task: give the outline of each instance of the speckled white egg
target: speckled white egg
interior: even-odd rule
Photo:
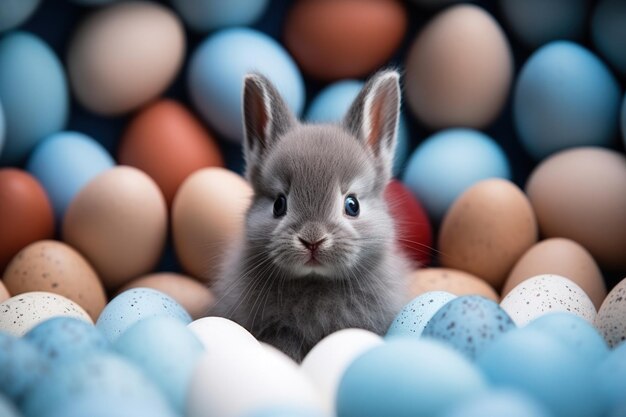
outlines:
[[[593,323],[597,313],[591,299],[578,285],[569,279],[558,275],[550,274],[544,274],[527,279],[519,284],[501,301],[500,305],[518,326],[524,326],[535,318],[551,312],[560,311],[569,312],[579,316],[591,323]]]
[[[405,306],[395,318],[387,332],[386,337],[403,336],[410,336],[419,337],[430,320],[441,307],[446,304],[457,296],[445,291],[430,291],[418,296]]]
[[[12,297],[0,304],[0,331],[4,331],[10,334],[20,337],[38,324],[50,318],[59,316],[68,317],[74,317],[92,324],[94,323],[86,311],[76,303],[65,297],[57,294],[46,292],[27,292]]]
[[[597,328],[611,347],[614,347],[626,340],[626,278],[624,278],[611,290],[601,305],[594,323]]]

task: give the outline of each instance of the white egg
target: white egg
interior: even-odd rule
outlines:
[[[206,352],[216,355],[238,355],[248,350],[257,350],[261,346],[254,336],[241,326],[233,321],[220,317],[205,317],[196,320],[188,324],[188,328],[192,331],[205,347]]]
[[[301,365],[302,371],[310,378],[320,394],[322,403],[327,413],[333,416],[335,405],[335,398],[341,378],[352,361],[366,351],[376,346],[383,344],[383,339],[375,333],[360,329],[343,329],[326,337],[316,344],[304,359]]]
[[[93,321],[86,311],[76,303],[65,297],[57,294],[46,292],[27,292],[15,296],[6,300],[0,304],[0,330],[19,337],[23,335],[38,324],[50,318],[59,316],[79,318],[93,325]]]
[[[527,279],[519,284],[501,301],[500,305],[518,326],[523,326],[534,319],[545,314],[556,311],[569,312],[579,316],[593,324],[596,314],[596,310],[590,298],[578,285],[568,278],[552,274],[544,274]]]
[[[611,290],[601,305],[594,323],[597,328],[611,347],[614,347],[626,340],[626,278],[624,278]]]

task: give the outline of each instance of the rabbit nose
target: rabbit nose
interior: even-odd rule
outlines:
[[[314,242],[310,242],[306,240],[301,237],[298,237],[299,241],[303,244],[304,247],[308,249],[312,252],[315,252],[324,241],[326,241],[326,237],[320,239]]]

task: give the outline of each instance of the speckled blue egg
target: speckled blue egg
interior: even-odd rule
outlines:
[[[264,408],[256,411],[250,414],[246,414],[245,417],[332,417],[318,410],[311,410],[309,409],[291,406],[272,406],[274,407]]]
[[[256,21],[261,16],[268,6],[269,0],[231,0],[227,1],[219,0],[172,0],[173,5],[183,18],[186,24],[195,31],[205,32],[230,26],[248,25]]]
[[[538,330],[559,340],[569,349],[580,355],[582,360],[586,361],[589,365],[595,365],[607,356],[609,352],[609,347],[604,339],[593,325],[577,315],[565,312],[554,312],[539,317],[530,322],[526,327]]]
[[[105,336],[110,342],[114,342],[120,335],[134,324],[140,320],[152,317],[162,316],[171,317],[180,321],[186,325],[191,322],[191,318],[187,311],[177,302],[169,296],[159,291],[148,288],[135,288],[123,292],[117,296],[107,304],[101,313],[97,321],[96,326]]]
[[[460,404],[450,412],[441,417],[545,417],[552,417],[552,415],[543,405],[524,393],[518,391],[505,389],[490,391],[470,399],[465,402]]]
[[[197,362],[204,351],[203,345],[184,323],[177,319],[165,316],[167,317],[154,317],[139,321],[123,333],[116,341],[114,345],[116,351],[137,365],[152,381],[159,386],[172,406],[181,413],[185,412],[186,397],[190,381]]]
[[[241,143],[243,138],[242,119],[242,91],[244,76],[251,71],[262,73],[274,84],[287,104],[295,114],[300,115],[305,101],[305,91],[303,79],[295,62],[280,44],[264,33],[249,28],[233,28],[223,30],[211,35],[197,47],[190,59],[188,78],[188,88],[193,104],[211,127],[227,139],[235,143]]]
[[[591,52],[578,44],[567,41],[555,41],[544,46],[535,52],[525,63],[518,77],[514,93],[513,106],[514,126],[520,141],[530,155],[538,160],[560,150],[578,146],[609,146],[617,133],[620,102],[620,86],[605,64]]]
[[[342,377],[337,394],[337,417],[373,417],[388,416],[401,417],[432,416],[439,415],[449,408],[474,396],[486,389],[486,384],[479,370],[468,360],[456,351],[437,341],[408,338],[394,338],[381,345],[367,351],[351,363]]]
[[[592,417],[601,415],[603,404],[595,387],[591,380],[591,368],[560,341],[538,330],[523,328],[508,332],[489,345],[477,359],[477,363],[489,381],[494,385],[522,390],[545,405],[556,417]]]
[[[60,221],[72,200],[88,182],[102,172],[113,167],[116,163],[103,146],[90,137],[78,132],[67,131],[53,134],[38,144],[29,158],[26,166],[28,171],[35,176],[44,188],[53,206],[56,219]]]
[[[0,158],[0,165],[11,164],[21,164],[37,143],[52,133],[62,130],[68,117],[68,104],[69,100],[67,82],[61,62],[48,45],[37,36],[24,32],[16,32],[5,35],[0,41],[0,95],[2,99],[6,128],[4,149]]]
[[[2,395],[0,395],[0,416],[5,417],[21,417],[16,407],[9,399]]]
[[[305,120],[316,123],[338,123],[343,119],[364,85],[364,82],[356,80],[343,80],[334,83],[328,86],[318,93],[311,103],[305,115]],[[401,170],[407,157],[409,151],[410,145],[409,131],[406,122],[405,117],[401,114],[398,127],[397,144],[394,157],[393,172],[396,176]]]
[[[505,154],[499,145],[492,139],[486,135],[476,130],[461,128],[442,130],[431,136],[419,145],[409,158],[403,177],[403,181],[423,204],[428,212],[431,219],[440,220],[454,200],[468,188],[481,180],[495,177],[509,179],[511,175],[509,163]]]
[[[601,0],[597,4],[594,10],[591,22],[591,33],[593,42],[596,48],[603,57],[618,71],[623,75],[626,75],[626,55],[624,52],[626,49],[626,4],[623,0]]]
[[[39,350],[40,353],[51,362],[79,360],[86,356],[101,352],[105,352],[111,349],[109,342],[94,325],[81,320],[70,317],[54,317],[37,325],[24,335],[24,339],[28,341]]]
[[[0,393],[6,396],[14,402],[20,401],[25,391],[38,381],[48,368],[48,364],[44,357],[40,354],[36,348],[26,341],[0,331]]]
[[[40,4],[41,0],[4,0],[0,2],[0,32],[14,28],[20,25],[30,18]]]
[[[623,406],[626,410],[626,341],[613,349],[598,365],[594,371],[594,382],[597,386],[608,409],[617,409]]]
[[[138,403],[146,404],[151,403],[158,409],[170,410],[171,409],[155,385],[133,365],[119,357],[109,354],[99,354],[84,358],[78,361],[65,362],[54,365],[51,371],[38,380],[26,397],[21,408],[25,417],[46,417],[57,414],[77,402],[96,402],[113,405],[117,402]]]
[[[429,321],[441,307],[456,297],[455,295],[444,291],[429,291],[418,296],[405,306],[395,318],[388,330],[385,337],[388,338],[399,336],[408,336],[419,337]]]

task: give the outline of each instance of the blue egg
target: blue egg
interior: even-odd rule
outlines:
[[[323,89],[312,101],[305,115],[305,120],[316,123],[337,123],[343,120],[353,102],[356,98],[363,87],[364,83],[357,80],[343,80],[334,83]],[[395,176],[400,172],[403,166],[410,148],[409,131],[404,116],[401,114],[398,128],[397,145],[395,152],[393,166],[393,172]]]
[[[97,330],[95,326],[82,320],[70,317],[54,317],[43,322],[37,325],[24,335],[24,339],[28,341],[39,350],[39,352],[51,362],[78,360],[85,356],[110,350],[111,347],[107,339]]]
[[[477,368],[468,360],[460,354],[437,341],[408,338],[394,338],[381,345],[367,351],[352,362],[345,371],[339,385],[337,396],[337,417],[376,417],[383,416],[406,417],[439,415],[456,404],[466,400],[486,389],[485,381]]]
[[[626,3],[622,0],[600,0],[595,8],[591,23],[591,32],[593,43],[600,54],[618,71],[623,75],[626,75],[626,55],[624,52],[626,48]]]
[[[60,407],[49,413],[44,417],[181,417],[168,407],[163,407],[161,402],[155,404],[151,401],[122,398],[112,401],[105,396],[96,396],[98,395],[85,398],[79,401],[73,401],[65,403]]]
[[[14,404],[11,403],[7,398],[2,395],[0,395],[0,416],[5,417],[21,417],[21,416]]]
[[[299,407],[287,406],[274,406],[267,408],[263,408],[254,412],[245,415],[245,417],[331,417],[322,412],[318,410],[312,410]]]
[[[107,304],[101,313],[97,321],[96,326],[105,336],[110,342],[114,342],[120,335],[134,324],[140,320],[149,318],[162,316],[171,317],[185,324],[191,323],[191,318],[187,311],[177,302],[169,296],[159,291],[148,288],[136,288],[122,292]]]
[[[14,402],[20,402],[25,392],[33,385],[37,383],[42,376],[47,372],[48,366],[47,362],[43,356],[38,352],[36,348],[26,341],[0,331],[0,393],[5,395]]]
[[[441,220],[449,207],[458,196],[475,183],[485,179],[495,177],[509,179],[511,175],[509,163],[505,154],[499,145],[492,139],[486,135],[475,130],[462,128],[454,128],[441,131],[431,136],[418,146],[409,158],[403,177],[403,181],[425,207],[431,219]]]
[[[68,90],[66,78],[60,61],[49,46],[39,38],[26,32],[15,32],[4,36],[0,41],[0,95],[2,99],[6,128],[4,149],[0,159],[0,165],[12,164],[16,165],[22,163],[37,143],[52,133],[62,130],[68,117]]]
[[[521,143],[530,155],[537,159],[541,159],[557,151],[578,146],[609,146],[617,134],[620,102],[620,87],[615,78],[606,66],[592,53],[578,44],[566,41],[557,41],[548,44],[536,51],[525,63],[518,77],[514,92],[513,105],[514,124]]]
[[[41,0],[4,0],[0,2],[0,32],[14,28],[20,25],[30,18],[38,7]]]
[[[583,37],[587,20],[587,11],[589,7],[589,0],[501,0],[500,5],[502,12],[510,27],[517,37],[528,46],[535,48],[553,40],[564,39],[570,39],[575,40]]]
[[[497,390],[487,392],[458,405],[456,408],[441,417],[544,417],[552,417],[552,415],[543,405],[527,395],[517,391],[511,390]]]
[[[626,409],[626,343],[621,343],[610,352],[598,365],[594,371],[594,381],[602,395],[606,404],[609,409],[617,409],[623,407]]]
[[[53,134],[37,145],[27,162],[27,170],[36,177],[44,188],[52,204],[56,219],[60,221],[69,205],[82,188],[92,179],[104,171],[113,167],[116,163],[103,146],[90,137],[78,132],[67,131]]]
[[[182,413],[185,411],[186,397],[195,366],[204,351],[203,345],[187,327],[185,323],[171,317],[154,317],[137,322],[118,338],[114,345],[116,351],[134,363],[153,381],[157,384],[175,409]]]
[[[529,323],[526,327],[543,332],[555,338],[564,343],[564,345],[576,353],[581,355],[581,358],[589,364],[594,365],[598,363],[608,355],[609,351],[607,343],[594,326],[584,319],[574,314],[563,312],[554,312],[539,317]]]
[[[473,360],[478,356],[495,340],[505,333],[517,327],[506,312],[495,302],[484,297],[476,295],[469,295],[455,298],[446,304],[436,312],[425,327],[422,336],[437,339],[447,343]]]
[[[231,0],[227,1],[219,0],[172,0],[174,6],[189,27],[196,31],[205,32],[230,26],[244,26],[255,22],[261,16],[268,6],[269,0]]]
[[[496,386],[509,387],[523,391],[543,404],[557,417],[593,417],[601,415],[603,405],[595,386],[591,380],[591,368],[576,354],[556,339],[538,330],[524,328],[507,332],[489,345],[477,359],[477,363],[491,383]]]
[[[389,328],[385,337],[388,338],[398,336],[408,336],[419,337],[429,321],[441,307],[456,297],[455,295],[444,291],[429,291],[418,296],[405,306],[396,317]]]
[[[262,73],[274,84],[287,104],[296,115],[300,114],[304,105],[305,97],[304,81],[295,62],[278,42],[263,33],[248,28],[234,28],[220,31],[210,36],[198,46],[191,58],[189,66],[188,83],[189,93],[196,108],[211,126],[227,139],[235,143],[241,143],[243,137],[242,118],[242,96],[244,75],[252,71]]]
[[[161,395],[157,387],[132,364],[116,356],[109,354],[99,354],[84,358],[80,360],[58,363],[32,387],[25,399],[21,408],[25,417],[45,417],[56,415],[76,402],[96,402],[113,406],[118,402],[153,404],[155,409],[171,410],[169,405]]]

